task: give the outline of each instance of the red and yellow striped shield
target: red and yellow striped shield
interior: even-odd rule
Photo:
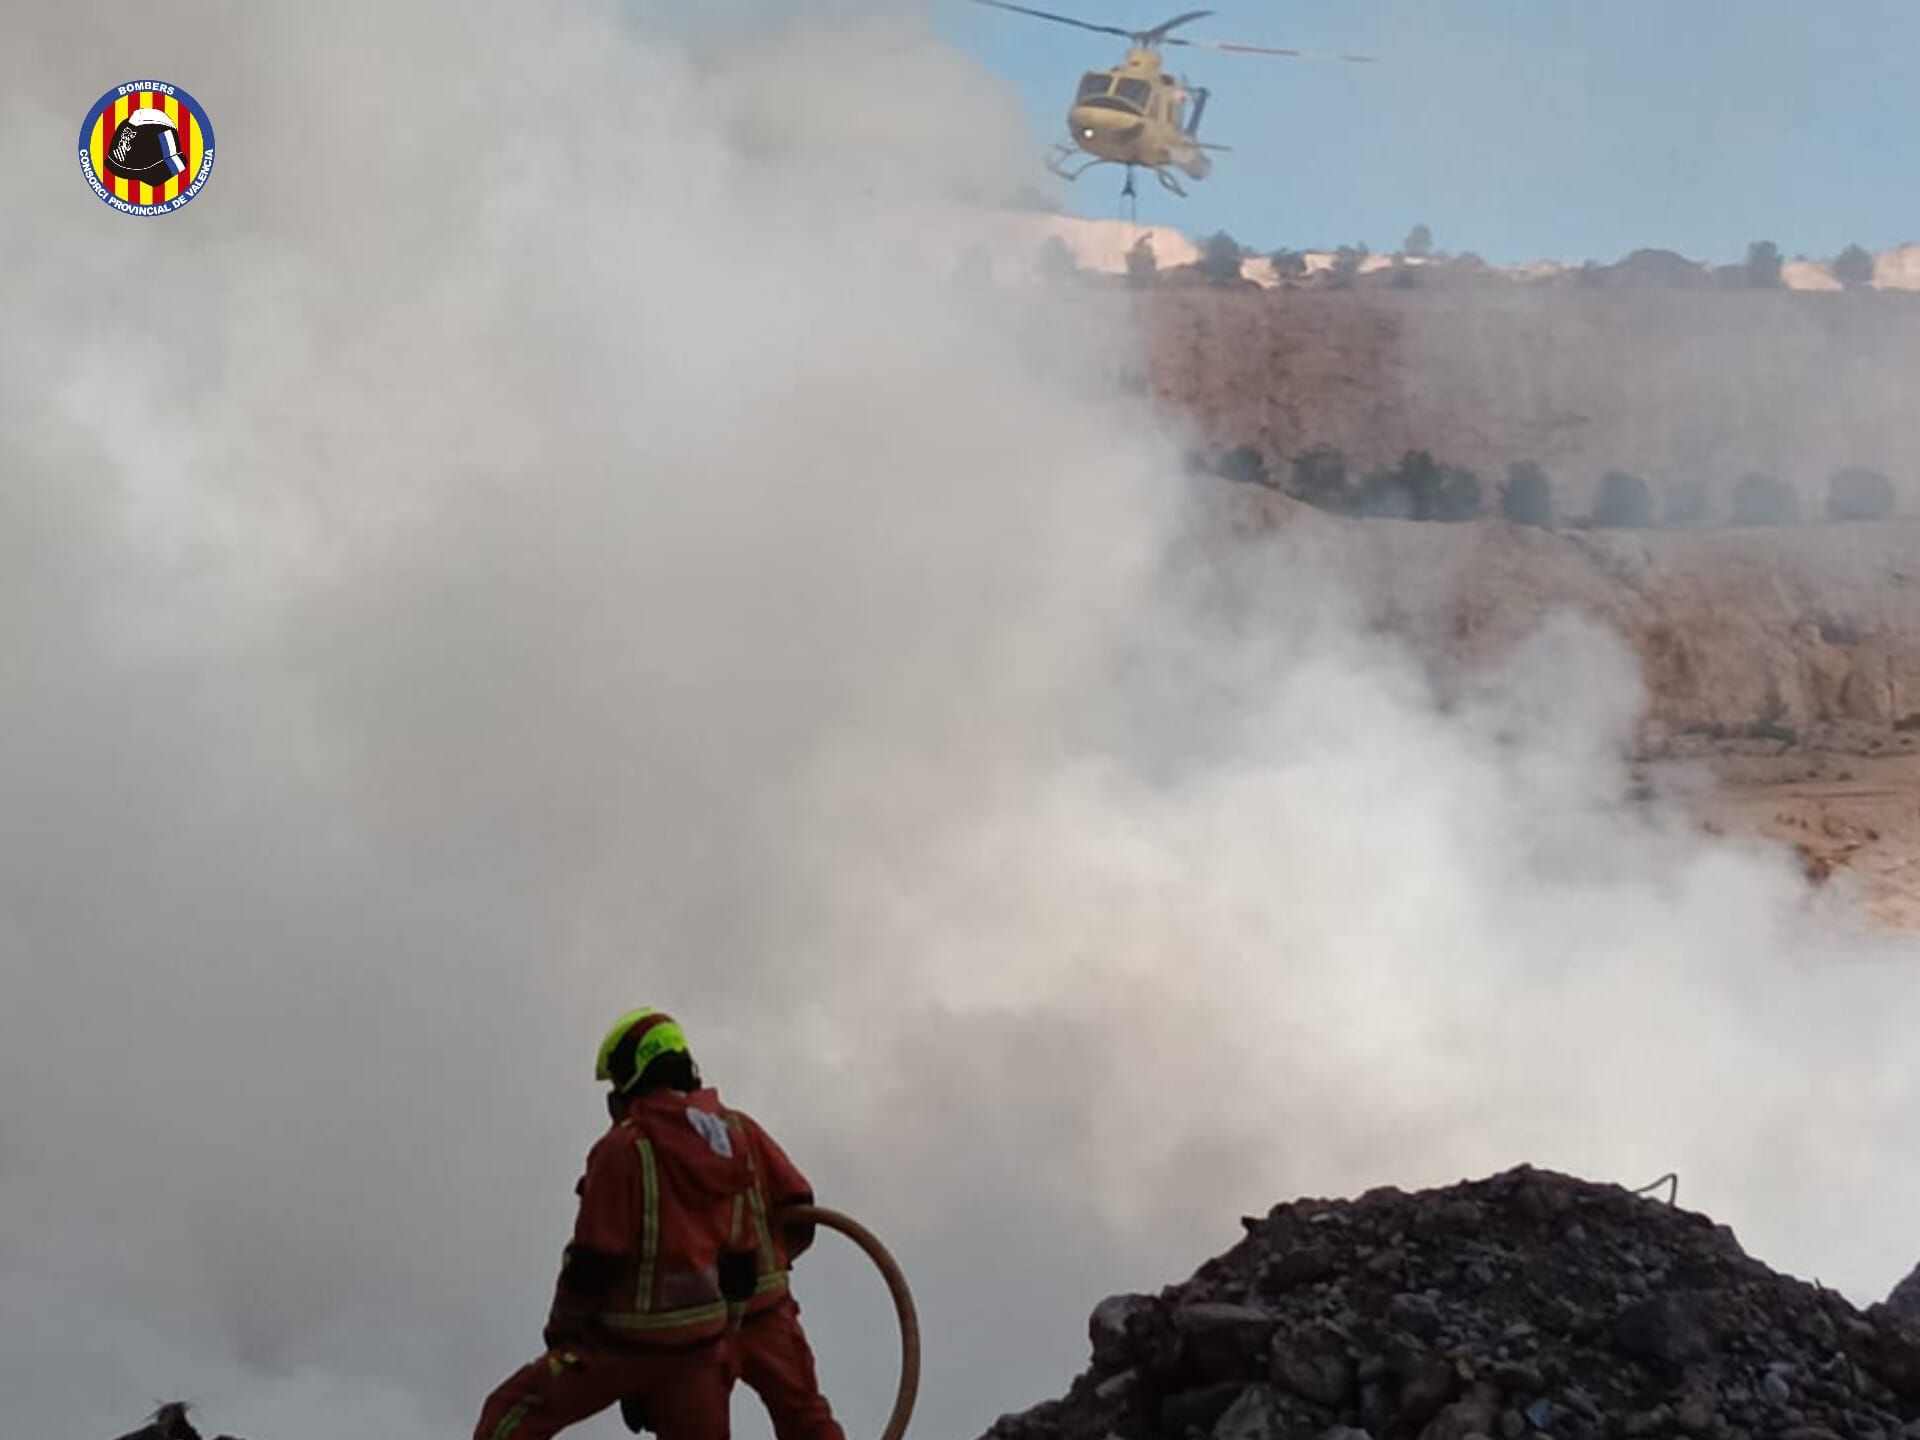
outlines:
[[[98,196],[118,208],[137,207],[137,213],[169,213],[193,197],[211,169],[213,138],[211,125],[199,103],[179,87],[159,82],[136,82],[109,92],[97,102],[82,130],[80,140],[82,169]],[[160,156],[159,165],[147,164],[131,175],[116,164],[115,139],[131,119],[145,142],[142,157]]]

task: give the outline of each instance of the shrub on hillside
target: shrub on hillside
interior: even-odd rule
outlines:
[[[1826,503],[1827,516],[1836,521],[1884,520],[1893,513],[1895,502],[1894,482],[1883,473],[1862,467],[1849,467],[1836,472],[1830,479]]]
[[[1349,479],[1347,462],[1342,450],[1322,443],[1299,453],[1291,460],[1288,493],[1305,503],[1336,513],[1348,513],[1354,509],[1355,497]]]
[[[1432,254],[1433,238],[1430,228],[1424,223],[1414,225],[1402,245],[1403,254],[1409,257],[1423,259],[1429,258]]]
[[[1357,490],[1355,512],[1383,518],[1399,518],[1425,522],[1460,522],[1477,518],[1484,508],[1480,477],[1470,469],[1438,463],[1428,451],[1409,451],[1396,466],[1371,473]]]
[[[1155,283],[1158,275],[1158,266],[1150,235],[1142,234],[1129,249],[1125,258],[1127,281],[1136,288],[1146,288]]]
[[[1778,288],[1782,285],[1783,259],[1778,247],[1773,241],[1757,241],[1749,246],[1744,266],[1746,283],[1753,288]]]
[[[1652,523],[1654,511],[1652,491],[1643,478],[1623,471],[1613,470],[1603,476],[1596,496],[1591,522],[1596,526],[1612,528],[1644,528]]]
[[[1431,518],[1444,523],[1459,523],[1479,519],[1485,512],[1484,487],[1478,473],[1466,467],[1441,465]]]
[[[1225,285],[1241,279],[1243,256],[1242,247],[1222,230],[1207,238],[1203,245],[1198,267],[1201,275],[1211,283]]]
[[[1875,275],[1876,265],[1873,255],[1858,244],[1851,244],[1832,263],[1833,274],[1848,289],[1872,283]]]
[[[1704,482],[1698,478],[1688,477],[1670,483],[1663,488],[1662,521],[1668,525],[1685,525],[1698,523],[1706,518],[1708,507],[1708,491]]]
[[[1739,525],[1782,525],[1795,523],[1799,518],[1799,497],[1789,485],[1778,477],[1760,472],[1749,472],[1736,483],[1732,497],[1732,523]]]
[[[1342,245],[1337,249],[1329,275],[1334,288],[1346,288],[1352,285],[1369,253],[1365,245]]]
[[[1219,475],[1231,482],[1257,485],[1270,488],[1274,487],[1264,456],[1255,446],[1242,445],[1224,453],[1214,468]]]
[[[1049,284],[1063,283],[1076,277],[1079,269],[1077,260],[1072,250],[1059,235],[1050,235],[1040,248],[1036,261],[1036,267],[1042,281]]]
[[[1308,261],[1304,252],[1283,248],[1272,252],[1270,260],[1276,275],[1282,282],[1291,283],[1305,278],[1308,273]]]
[[[1555,521],[1551,481],[1542,466],[1532,461],[1523,461],[1510,465],[1499,491],[1499,505],[1502,516],[1514,525],[1549,526]]]

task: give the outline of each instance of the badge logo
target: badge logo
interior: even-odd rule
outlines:
[[[144,79],[114,88],[101,97],[86,117],[79,134],[79,161],[82,174],[98,198],[121,213],[137,216],[167,215],[184,207],[201,192],[214,167],[215,145],[212,125],[200,103],[180,87]]]

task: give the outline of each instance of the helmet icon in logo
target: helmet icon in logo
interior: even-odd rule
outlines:
[[[177,213],[201,193],[208,181],[215,163],[214,129],[204,108],[190,93],[171,82],[140,80],[115,87],[99,97],[87,113],[79,131],[76,157],[82,178],[97,198],[120,213],[132,216],[157,216]]]
[[[156,108],[141,108],[120,123],[107,150],[107,163],[113,174],[155,186],[184,173],[187,167],[177,125],[164,111]]]

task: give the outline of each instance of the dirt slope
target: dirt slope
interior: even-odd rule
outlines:
[[[1486,522],[1449,526],[1333,517],[1255,487],[1221,487],[1210,499],[1235,533],[1284,543],[1352,580],[1371,608],[1373,622],[1408,635],[1442,667],[1470,666],[1505,654],[1557,609],[1591,616],[1626,638],[1641,657],[1647,689],[1646,744],[1651,754],[1684,748],[1687,737],[1732,738],[1752,727],[1778,727],[1821,749],[1884,754],[1920,749],[1920,522],[1666,531],[1557,531]]]
[[[1812,878],[1853,880],[1878,920],[1920,931],[1920,522],[1668,531],[1550,531],[1489,522],[1445,525],[1332,517],[1267,491],[1222,483],[1206,493],[1220,524],[1279,563],[1311,563],[1346,578],[1365,599],[1369,623],[1410,639],[1443,683],[1507,656],[1555,611],[1582,614],[1622,636],[1638,655],[1646,691],[1638,747],[1643,761],[1706,762],[1723,783],[1694,797],[1703,824],[1766,836],[1799,849]]]
[[[1534,458],[1556,474],[1568,505],[1582,508],[1597,477],[1613,467],[1641,473],[1656,484],[1694,477],[1721,493],[1747,470],[1776,472],[1816,499],[1833,470],[1856,463],[1920,479],[1920,410],[1911,399],[1920,371],[1920,294],[1689,290],[1587,290],[1568,285],[1448,289],[1277,290],[1169,287],[1129,299],[1147,319],[1149,384],[1170,409],[1189,417],[1212,447],[1259,446],[1276,464],[1312,443],[1333,443],[1364,467],[1384,463],[1415,447],[1497,477],[1513,461]]]

